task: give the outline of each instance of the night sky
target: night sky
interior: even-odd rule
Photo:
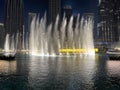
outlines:
[[[82,14],[83,13],[95,13],[95,20],[96,18],[95,22],[97,19],[97,11],[98,1],[100,0],[62,0],[62,4],[63,6],[66,5],[71,5],[73,9],[73,15],[76,15],[78,13]],[[40,13],[41,17],[44,13],[44,12],[48,10],[48,0],[24,0],[24,23],[28,22],[27,21],[27,18],[26,18],[28,14],[28,12]],[[3,22],[4,20],[4,0],[0,0],[0,22]]]

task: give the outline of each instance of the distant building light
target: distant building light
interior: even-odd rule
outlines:
[[[110,10],[110,12],[113,12],[113,10]]]
[[[101,21],[101,25],[103,23],[106,23],[106,21]]]
[[[118,16],[117,16],[118,20],[120,17]]]
[[[4,24],[2,23],[0,23],[1,26],[4,26]]]
[[[102,9],[101,11],[100,9],[101,12],[106,11]]]
[[[72,6],[71,5],[68,5],[64,6],[64,9],[72,9]]]
[[[101,23],[99,23],[98,22],[97,27],[101,27]]]

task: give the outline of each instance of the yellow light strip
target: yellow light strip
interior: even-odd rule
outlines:
[[[82,53],[90,51],[95,51],[97,53],[98,52],[98,48],[90,49],[84,49],[80,48],[82,49],[59,49],[59,52],[62,53]]]

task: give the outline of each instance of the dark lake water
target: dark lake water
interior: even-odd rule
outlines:
[[[22,55],[17,55],[15,60],[9,61],[4,60],[0,60],[0,90],[120,90],[120,61],[115,61],[107,59],[109,58],[104,54],[97,54],[94,56],[85,55],[77,56],[67,56],[45,57],[36,56]]]

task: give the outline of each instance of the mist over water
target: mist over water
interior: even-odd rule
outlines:
[[[45,13],[44,18],[43,16],[40,20],[39,16],[34,16],[33,21],[32,19],[30,30],[29,45],[29,49],[31,53],[31,54],[44,55],[61,55],[60,49],[73,49],[71,50],[78,49],[85,49],[85,51],[84,53],[90,54],[94,54],[95,52],[93,51],[94,47],[93,36],[93,26],[94,22],[93,21],[93,17],[91,16],[82,16],[81,19],[79,13],[75,22],[74,17],[75,16],[71,16],[69,22],[66,17],[63,17],[61,24],[60,21],[59,14],[56,18],[56,20],[54,24],[52,23],[47,26],[46,15]],[[66,52],[66,54],[71,54],[68,52]]]

